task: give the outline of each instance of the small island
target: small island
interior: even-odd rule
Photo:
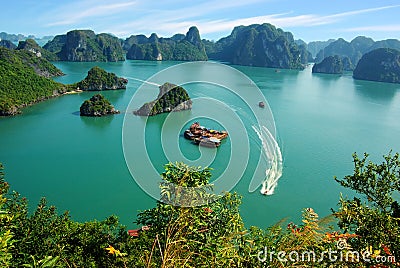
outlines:
[[[183,87],[167,82],[159,87],[159,94],[157,99],[145,104],[137,110],[133,112],[135,115],[144,116],[153,116],[161,113],[165,113],[169,112],[176,111],[188,110],[192,108],[192,102],[187,92]]]
[[[329,56],[323,59],[322,62],[314,64],[313,68],[312,69],[312,73],[317,73],[336,74],[343,74],[343,63],[341,57],[337,55],[333,55],[335,56]]]
[[[395,49],[385,48],[379,48],[368,53],[364,54],[358,63],[356,68],[353,73],[353,78],[361,80],[367,80],[381,82],[396,83],[400,83],[400,51]]]
[[[129,81],[127,79],[118,77],[115,73],[109,73],[99,67],[95,66],[88,71],[88,75],[85,79],[77,83],[72,85],[71,87],[77,90],[90,91],[114,90],[121,89],[126,89],[126,85]]]
[[[117,110],[116,110],[112,104],[102,95],[100,94],[96,94],[88,100],[84,101],[80,108],[80,116],[99,117],[112,114],[118,114],[121,112]]]

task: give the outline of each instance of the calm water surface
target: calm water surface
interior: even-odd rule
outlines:
[[[236,68],[250,77],[258,86],[267,99],[274,115],[277,129],[277,136],[284,158],[284,171],[274,195],[266,197],[257,192],[249,193],[247,189],[250,182],[249,170],[234,189],[244,197],[241,212],[246,224],[266,227],[286,217],[297,221],[303,208],[312,207],[322,216],[328,215],[331,208],[335,208],[341,192],[351,195],[334,181],[333,176],[342,177],[352,172],[352,152],[370,152],[372,160],[381,161],[381,156],[391,150],[400,151],[400,85],[353,80],[349,73],[342,76],[328,75],[311,75],[311,67],[302,71],[286,70],[276,73],[274,69],[236,66]],[[122,223],[131,227],[138,211],[153,207],[156,202],[144,193],[132,178],[125,163],[122,147],[122,132],[123,114],[100,118],[85,118],[79,116],[79,108],[82,102],[96,93],[90,92],[64,96],[43,102],[25,109],[22,115],[0,119],[0,161],[6,166],[6,177],[13,189],[28,197],[32,210],[42,196],[46,196],[50,204],[56,205],[60,211],[69,210],[74,220],[82,221],[96,219],[100,220],[111,214],[119,215]],[[168,62],[127,61],[120,63],[55,63],[66,75],[55,80],[65,83],[81,81],[92,66],[97,65],[120,76],[129,77],[129,83],[126,91],[101,92],[120,110],[124,111],[133,95],[141,83],[131,78],[145,79],[176,63]],[[149,120],[147,127],[152,136],[147,136],[149,154],[160,172],[167,159],[161,152],[160,129],[167,115],[159,115]],[[230,149],[229,139],[219,148],[212,165],[215,174],[219,174],[226,165]],[[195,159],[199,156],[199,149],[180,137],[179,145],[186,158]],[[203,88],[195,84],[186,87],[192,97],[205,95]],[[239,105],[240,99],[228,96],[220,95],[232,106]],[[191,111],[186,111],[178,115],[186,120],[191,120]],[[219,123],[204,119],[206,125],[220,129]],[[251,146],[260,146],[256,139],[251,139]],[[143,157],[138,156],[136,165],[140,166]],[[194,105],[193,109],[202,109]]]

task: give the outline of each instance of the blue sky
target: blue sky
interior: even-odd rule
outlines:
[[[190,26],[195,25],[199,28],[202,38],[216,40],[229,34],[235,26],[266,22],[293,33],[295,38],[307,41],[323,40],[342,37],[346,40],[350,40],[359,35],[369,36],[376,40],[391,38],[400,39],[400,1],[396,0],[301,0],[201,0],[197,1],[179,0],[154,1],[134,0],[115,0],[111,1],[99,0],[73,0],[69,1],[47,0],[14,0],[12,1],[2,1],[0,13],[0,31],[11,33],[33,34],[38,36],[62,34],[74,29],[92,29],[97,33],[103,32],[112,33],[119,37],[127,37],[133,34],[144,34],[148,35],[155,31],[159,36],[168,37],[176,33],[186,33]]]

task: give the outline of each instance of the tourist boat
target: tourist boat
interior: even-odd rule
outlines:
[[[228,138],[228,133],[225,131],[219,131],[211,129],[206,129],[208,128],[201,126],[198,122],[194,122],[188,129],[184,131],[184,136],[186,139],[193,140],[195,144],[196,144],[207,147],[217,147],[221,144],[221,140],[226,138],[227,136]]]
[[[200,137],[202,138],[198,138],[194,139],[194,142],[199,145],[202,146],[211,148],[215,148],[220,146],[221,142],[221,140],[217,138],[213,137]]]

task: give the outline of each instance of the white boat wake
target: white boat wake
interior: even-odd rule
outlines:
[[[140,82],[156,86],[160,87],[162,85],[159,85],[159,84],[147,81],[137,78],[131,77],[126,77],[126,78],[138,81],[139,82]]]
[[[262,143],[262,152],[266,158],[267,164],[267,168],[265,172],[265,178],[262,183],[262,187],[260,192],[265,195],[272,195],[278,183],[279,178],[282,176],[283,168],[283,163],[282,154],[279,146],[276,140],[265,126],[262,126],[259,130],[256,126],[252,126],[254,130],[257,134]]]

